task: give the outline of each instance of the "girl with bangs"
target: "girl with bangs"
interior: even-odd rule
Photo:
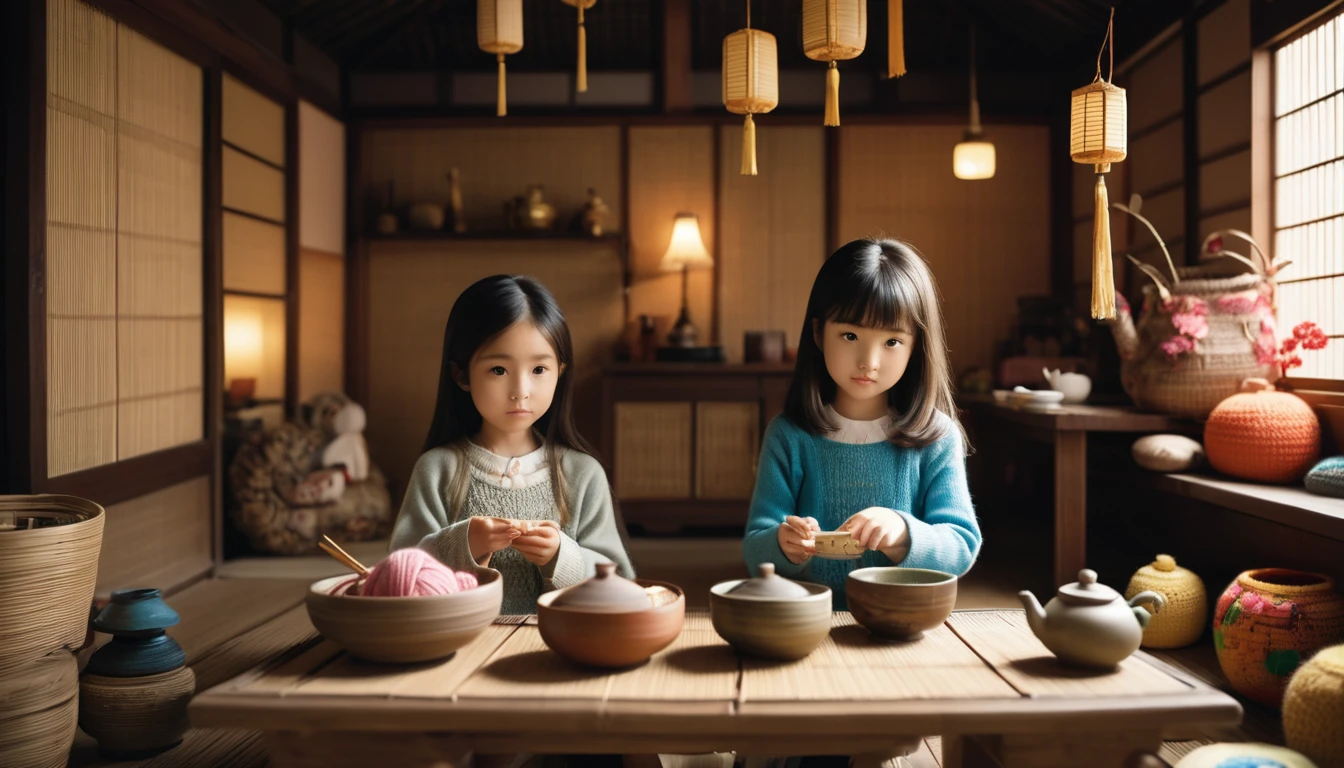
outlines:
[[[799,343],[796,367],[782,415],[771,421],[764,438],[743,546],[747,566],[754,575],[762,563],[773,563],[778,574],[830,586],[835,610],[846,610],[845,581],[849,572],[861,567],[894,566],[931,569],[961,575],[971,569],[982,542],[966,479],[964,431],[957,420],[937,288],[925,261],[913,247],[901,241],[865,239],[844,244],[822,265],[811,291]],[[815,534],[825,531],[846,531],[866,549],[858,560],[826,560],[816,557]]]

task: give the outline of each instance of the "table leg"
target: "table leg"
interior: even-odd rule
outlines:
[[[940,764],[942,768],[999,768],[996,760],[987,754],[978,737],[969,735],[943,736],[942,741],[942,752]]]
[[[1086,431],[1057,431],[1055,435],[1055,521],[1054,576],[1056,586],[1076,581],[1080,570],[1086,567],[1087,457]]]
[[[266,745],[271,765],[281,768],[367,768],[380,765],[394,765],[400,768],[470,768],[470,754],[461,741],[452,737],[430,734],[308,732],[267,732]]]

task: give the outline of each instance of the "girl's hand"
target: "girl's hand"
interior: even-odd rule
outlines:
[[[548,520],[540,523],[533,523],[529,528],[529,532],[521,535],[513,540],[512,545],[517,550],[530,562],[538,566],[543,566],[550,562],[557,554],[560,541],[559,528]]]
[[[796,516],[788,516],[785,521],[778,526],[777,535],[780,548],[789,561],[797,565],[801,565],[815,553],[815,541],[814,534],[820,532],[819,523],[812,517],[803,518]]]
[[[468,530],[468,543],[471,557],[484,566],[489,556],[495,552],[509,547],[520,534],[512,521],[500,518],[475,516],[470,519]]]
[[[853,538],[867,549],[881,551],[895,562],[905,559],[903,553],[899,558],[892,555],[908,550],[908,528],[903,517],[891,509],[876,507],[869,507],[853,515],[840,526],[840,530],[847,530]]]

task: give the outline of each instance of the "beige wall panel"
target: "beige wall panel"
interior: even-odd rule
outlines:
[[[707,499],[750,499],[755,483],[755,471],[761,431],[759,420],[760,405],[756,402],[697,402],[695,406],[696,414],[696,497]],[[623,462],[627,454],[621,453]]]
[[[788,347],[796,347],[814,277],[829,252],[825,228],[825,139],[822,127],[757,127],[758,176],[741,176],[741,126],[733,124],[720,127],[720,204],[722,257],[720,263],[720,336],[728,361],[741,362],[745,331],[784,330]]]
[[[228,147],[223,147],[223,205],[227,208],[260,216],[271,221],[285,222],[284,173]]]
[[[1129,72],[1121,84],[1126,88],[1129,130],[1139,131],[1182,110],[1183,84],[1182,70],[1183,45],[1179,34],[1156,53]]]
[[[619,127],[499,128],[372,130],[365,134],[362,156],[367,209],[376,213],[384,208],[388,180],[395,180],[397,204],[422,201],[444,204],[449,198],[448,172],[459,167],[467,227],[474,231],[498,230],[503,227],[503,204],[514,197],[524,195],[530,185],[544,185],[546,199],[557,211],[556,227],[563,228],[588,199],[587,190],[593,188],[611,209],[606,230],[619,231],[621,219],[621,144]],[[544,251],[550,244],[536,244],[533,248]]]
[[[119,382],[118,457],[124,459],[203,439],[203,345],[204,333],[200,317],[167,319],[158,318],[134,319],[123,316],[118,323],[118,378]]]
[[[306,101],[300,100],[298,106],[299,202],[300,247],[338,254],[344,254],[347,180],[345,170],[345,129],[342,123]]]
[[[197,152],[182,152],[188,157],[195,157],[199,166],[199,150],[204,146],[203,75],[201,68],[123,25],[118,27],[118,45],[117,90],[118,117],[124,129],[131,127],[168,139],[172,144],[166,146],[180,151],[189,149]],[[197,196],[202,185],[197,181]]]
[[[115,116],[116,106],[116,22],[110,17],[89,5],[77,0],[50,0],[46,3],[48,36],[47,59],[47,75],[50,95],[58,99],[56,107],[79,105],[107,117]],[[71,34],[59,34],[60,30],[70,30]]]
[[[994,344],[1003,337],[1015,314],[1017,297],[1050,293],[1049,240],[1049,131],[1043,126],[997,126],[989,137],[996,145],[998,169],[993,180],[971,182],[959,180],[951,174],[950,155],[964,128],[958,125],[926,126],[855,126],[840,129],[839,235],[842,241],[884,233],[910,241],[925,255],[939,286],[954,370],[992,363]]]
[[[52,477],[116,461],[117,417],[116,366],[116,322],[112,316],[94,317],[49,317],[47,321],[48,421],[47,451],[48,476]]]
[[[285,166],[285,117],[283,105],[271,100],[226,73],[223,77],[222,104],[222,136],[225,141],[279,166]]]
[[[345,277],[344,258],[339,255],[305,248],[300,251],[299,297],[298,382],[299,396],[302,402],[321,392],[344,392],[345,300]]]
[[[1239,203],[1249,202],[1251,195],[1251,151],[1247,150],[1213,162],[1203,164],[1200,171],[1201,212]]]
[[[284,227],[230,212],[223,211],[223,288],[229,290],[282,295],[286,290],[286,233]]]
[[[706,248],[722,269],[722,256],[714,250],[714,198],[715,170],[713,166],[714,129],[710,126],[684,126],[680,127],[634,127],[630,129],[630,242],[632,266],[630,313],[632,319],[644,314],[676,318],[681,308],[681,274],[660,272],[660,263],[669,243],[675,216],[679,211],[698,214],[701,232]],[[689,275],[687,292],[690,317],[702,345],[711,343],[714,291],[713,270],[697,270]]]
[[[1183,179],[1183,163],[1184,159],[1183,142],[1184,120],[1178,120],[1152,133],[1131,141],[1126,162],[1130,175],[1131,190],[1140,194]]]
[[[1250,72],[1245,72],[1199,96],[1199,154],[1204,157],[1228,148],[1248,143],[1251,138],[1251,83]]]
[[[617,250],[610,242],[558,241],[541,250],[531,243],[514,241],[378,242],[371,244],[369,256],[370,334],[368,425],[366,433],[373,459],[382,466],[399,489],[403,487],[424,442],[437,393],[444,329],[451,306],[463,290],[478,279],[500,273],[529,274],[550,288],[567,318],[575,348],[575,365],[565,374],[575,376],[575,420],[590,443],[599,443],[600,366],[610,361],[622,329],[622,267]]]
[[[203,476],[151,494],[108,507],[99,561],[96,595],[106,598],[112,590],[133,587],[151,587],[170,590],[207,571],[212,565],[211,528],[212,524],[210,480]]]
[[[1198,22],[1198,80],[1201,85],[1250,60],[1250,0],[1229,0]]]
[[[691,432],[692,404],[688,402],[676,403],[642,403],[623,402],[615,404],[615,451],[622,458],[616,464],[615,493],[619,500],[689,498],[691,494]]]

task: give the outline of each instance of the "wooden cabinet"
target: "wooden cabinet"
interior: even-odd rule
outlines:
[[[744,526],[754,482],[763,429],[782,409],[793,370],[793,364],[630,363],[607,366],[602,374],[603,414],[601,451],[612,473],[613,490],[626,522],[652,532],[674,532],[688,526]]]

